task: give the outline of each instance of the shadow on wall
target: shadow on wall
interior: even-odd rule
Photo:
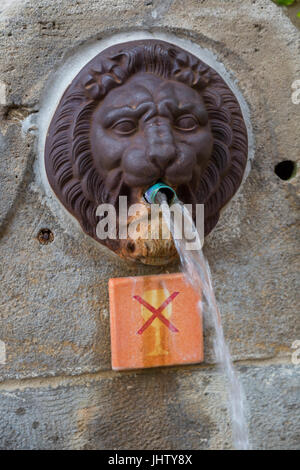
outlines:
[[[76,412],[76,422],[77,430],[72,439],[71,448],[90,449],[196,449],[206,449],[210,447],[210,439],[216,424],[211,421],[211,413],[203,410],[199,404],[199,400],[193,400],[193,396],[199,398],[199,389],[187,373],[183,383],[173,372],[162,373],[156,369],[148,373],[134,376],[120,376],[114,380],[106,379],[100,388],[93,389],[95,393],[91,397],[88,391],[85,397],[86,406],[84,406]],[[210,378],[205,376],[205,385],[209,384]],[[121,401],[119,390],[121,386],[123,391]],[[184,394],[181,387],[185,387]]]

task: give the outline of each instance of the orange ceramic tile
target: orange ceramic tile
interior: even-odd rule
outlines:
[[[109,279],[110,315],[112,363],[113,370],[141,368],[180,364],[198,363],[203,361],[203,342],[202,317],[199,313],[197,305],[200,300],[200,294],[195,292],[185,281],[182,273],[124,278]]]

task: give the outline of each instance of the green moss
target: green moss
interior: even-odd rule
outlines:
[[[284,6],[289,6],[293,4],[294,2],[295,4],[295,0],[273,0],[277,5]]]

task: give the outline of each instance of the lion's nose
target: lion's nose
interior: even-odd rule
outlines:
[[[162,170],[165,170],[170,163],[175,159],[176,155],[176,149],[173,136],[172,129],[169,123],[158,121],[157,122],[149,123],[145,130],[147,145],[147,154],[149,159],[157,166]]]

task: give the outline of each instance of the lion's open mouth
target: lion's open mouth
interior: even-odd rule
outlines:
[[[163,265],[168,264],[177,258],[178,256],[173,240],[144,240],[141,239],[137,240],[126,240],[121,249],[120,255],[126,259],[132,261],[137,261],[141,262],[145,264],[154,265]]]

